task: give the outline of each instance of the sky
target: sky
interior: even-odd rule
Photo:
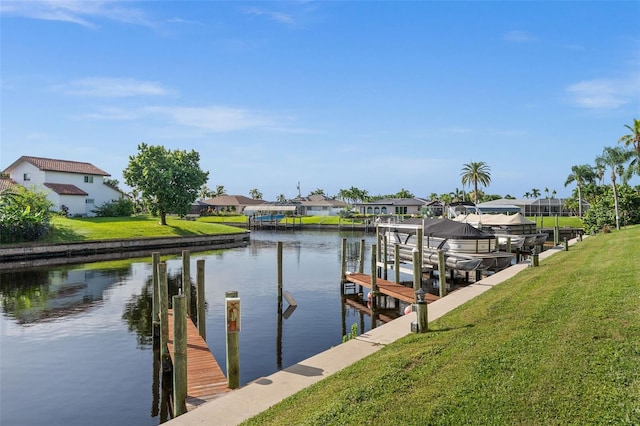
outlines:
[[[208,188],[223,185],[228,194],[249,196],[251,189],[258,189],[266,200],[296,197],[320,189],[330,196],[354,186],[372,195],[394,194],[404,189],[422,198],[463,189],[460,172],[465,164],[483,161],[490,167],[491,184],[482,191],[521,198],[533,189],[570,197],[575,185],[564,186],[573,165],[593,164],[605,146],[615,146],[640,114],[640,1],[592,1],[211,1],[1,0],[0,5],[0,164],[2,170],[23,155],[88,162],[106,171],[126,190],[122,173],[140,143],[200,153],[200,168],[209,172]]]

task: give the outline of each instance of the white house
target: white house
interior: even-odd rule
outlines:
[[[47,198],[52,202],[57,210],[62,211],[66,208],[71,216],[95,216],[92,210],[102,205],[119,199],[125,196],[120,190],[104,183],[104,178],[111,175],[90,163],[26,156],[22,156],[4,170],[13,181],[29,189],[34,188],[48,192]]]

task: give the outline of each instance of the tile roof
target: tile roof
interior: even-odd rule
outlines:
[[[11,190],[20,186],[19,184],[12,179],[8,177],[0,177],[0,192],[4,192],[6,190]]]
[[[266,201],[261,200],[257,200],[240,195],[225,195],[217,197],[211,198],[204,200],[204,203],[214,206],[238,206],[257,205],[262,204]]]
[[[29,156],[23,156],[5,169],[5,173],[22,162],[26,161],[44,171],[52,171],[82,174],[93,175],[110,176],[110,174],[89,163],[54,159]]]
[[[60,195],[77,195],[86,196],[89,194],[74,185],[70,184],[48,183],[44,183],[44,185],[52,190],[56,193]]]

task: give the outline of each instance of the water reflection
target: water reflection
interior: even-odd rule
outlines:
[[[103,300],[103,294],[108,288],[117,283],[130,274],[129,266],[124,268],[102,270],[65,268],[53,270],[23,270],[0,273],[0,297],[4,314],[14,318],[17,324],[28,326],[33,324],[80,314],[92,308]]]

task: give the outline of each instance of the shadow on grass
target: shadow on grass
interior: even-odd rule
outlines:
[[[463,329],[467,329],[475,327],[475,324],[468,324],[458,327],[453,327],[435,328],[429,325],[428,332],[444,332]]]
[[[54,227],[46,238],[42,242],[56,243],[61,242],[68,242],[83,241],[87,240],[87,237],[76,232],[72,229],[67,227]]]

